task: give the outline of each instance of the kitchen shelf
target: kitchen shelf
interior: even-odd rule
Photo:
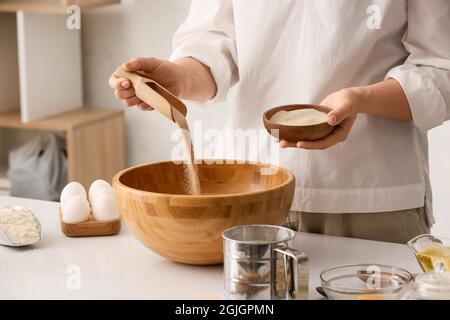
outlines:
[[[16,110],[4,113],[0,113],[0,128],[28,129],[37,130],[41,130],[57,132],[65,132],[78,126],[85,125],[91,122],[95,122],[110,117],[116,116],[123,113],[121,110],[106,108],[87,108],[80,108],[43,119],[34,121],[29,123],[25,123],[21,122],[20,110]]]
[[[120,0],[0,0],[0,12],[7,12],[24,11],[29,12],[52,13],[66,13],[66,8],[71,5],[76,5],[83,9],[92,8],[108,5],[120,3]]]
[[[42,131],[64,133],[66,137],[68,161],[68,181],[78,181],[87,188],[95,179],[103,179],[111,182],[113,175],[123,169],[125,165],[124,115],[122,110],[107,108],[89,108],[85,107],[62,113],[47,118],[26,123],[21,122],[19,111],[0,113],[0,128]]]
[[[5,166],[8,152],[25,142],[19,140],[28,135],[35,135],[29,130],[58,133],[64,136],[66,141],[68,180],[78,181],[87,187],[96,179],[111,181],[114,174],[125,167],[124,115],[121,110],[106,108],[76,108],[83,105],[82,92],[82,67],[81,34],[80,30],[69,30],[66,26],[68,12],[67,7],[71,5],[78,5],[82,10],[120,3],[120,0],[0,0],[0,129],[5,129],[12,139],[3,136],[0,142],[0,166]],[[4,173],[0,172],[0,182],[7,186],[8,182]],[[47,88],[57,88],[50,96]],[[52,68],[55,64],[59,68]],[[17,134],[11,131],[18,130]]]

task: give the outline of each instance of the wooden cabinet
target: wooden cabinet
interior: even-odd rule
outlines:
[[[64,134],[67,142],[68,164],[68,180],[73,181],[79,181],[87,188],[95,179],[103,179],[111,182],[113,175],[125,167],[124,116],[121,110],[106,108],[81,108],[29,123],[21,123],[19,111],[14,111],[0,114],[0,128],[42,131],[60,133]]]
[[[68,180],[79,181],[87,188],[94,179],[111,180],[114,174],[125,167],[124,116],[122,111],[108,108],[83,108],[82,89],[82,73],[81,32],[67,27],[66,23],[68,15],[67,8],[73,4],[85,9],[120,3],[120,0],[0,0],[0,131],[0,194],[4,194],[9,185],[6,175],[7,167],[6,153],[26,141],[9,141],[23,135],[32,136],[40,131],[58,133],[64,135],[67,143],[68,163]]]

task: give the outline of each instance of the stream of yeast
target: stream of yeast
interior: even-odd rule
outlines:
[[[185,192],[192,195],[197,195],[201,194],[201,190],[197,167],[195,164],[195,157],[193,145],[191,136],[188,124],[186,119],[181,112],[176,109],[177,108],[172,108],[173,117],[177,125],[182,133],[182,142],[187,155],[186,161],[183,165],[184,172],[183,173]]]

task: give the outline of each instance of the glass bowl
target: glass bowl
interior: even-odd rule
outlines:
[[[393,266],[374,264],[361,264],[357,265],[348,265],[330,268],[323,271],[320,276],[322,287],[330,300],[391,300],[406,299],[408,284],[412,281],[413,277],[409,272],[401,268]]]
[[[410,283],[409,294],[409,300],[450,300],[450,272],[429,272],[416,275],[414,281]]]

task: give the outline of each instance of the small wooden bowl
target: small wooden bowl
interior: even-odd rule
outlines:
[[[67,223],[63,221],[62,214],[60,210],[60,221],[61,229],[64,234],[69,237],[81,237],[102,236],[106,236],[118,234],[121,228],[121,218],[109,221],[96,221],[91,213],[88,221],[77,223]]]
[[[270,134],[276,138],[290,142],[309,141],[319,140],[329,135],[334,129],[334,127],[325,122],[313,125],[299,126],[283,125],[270,120],[274,114],[280,111],[290,111],[300,109],[314,109],[328,114],[331,110],[330,108],[318,105],[313,105],[298,104],[294,105],[287,105],[273,108],[265,112],[263,116],[264,125],[268,132]],[[276,135],[276,131],[271,130],[278,130],[278,136]]]

